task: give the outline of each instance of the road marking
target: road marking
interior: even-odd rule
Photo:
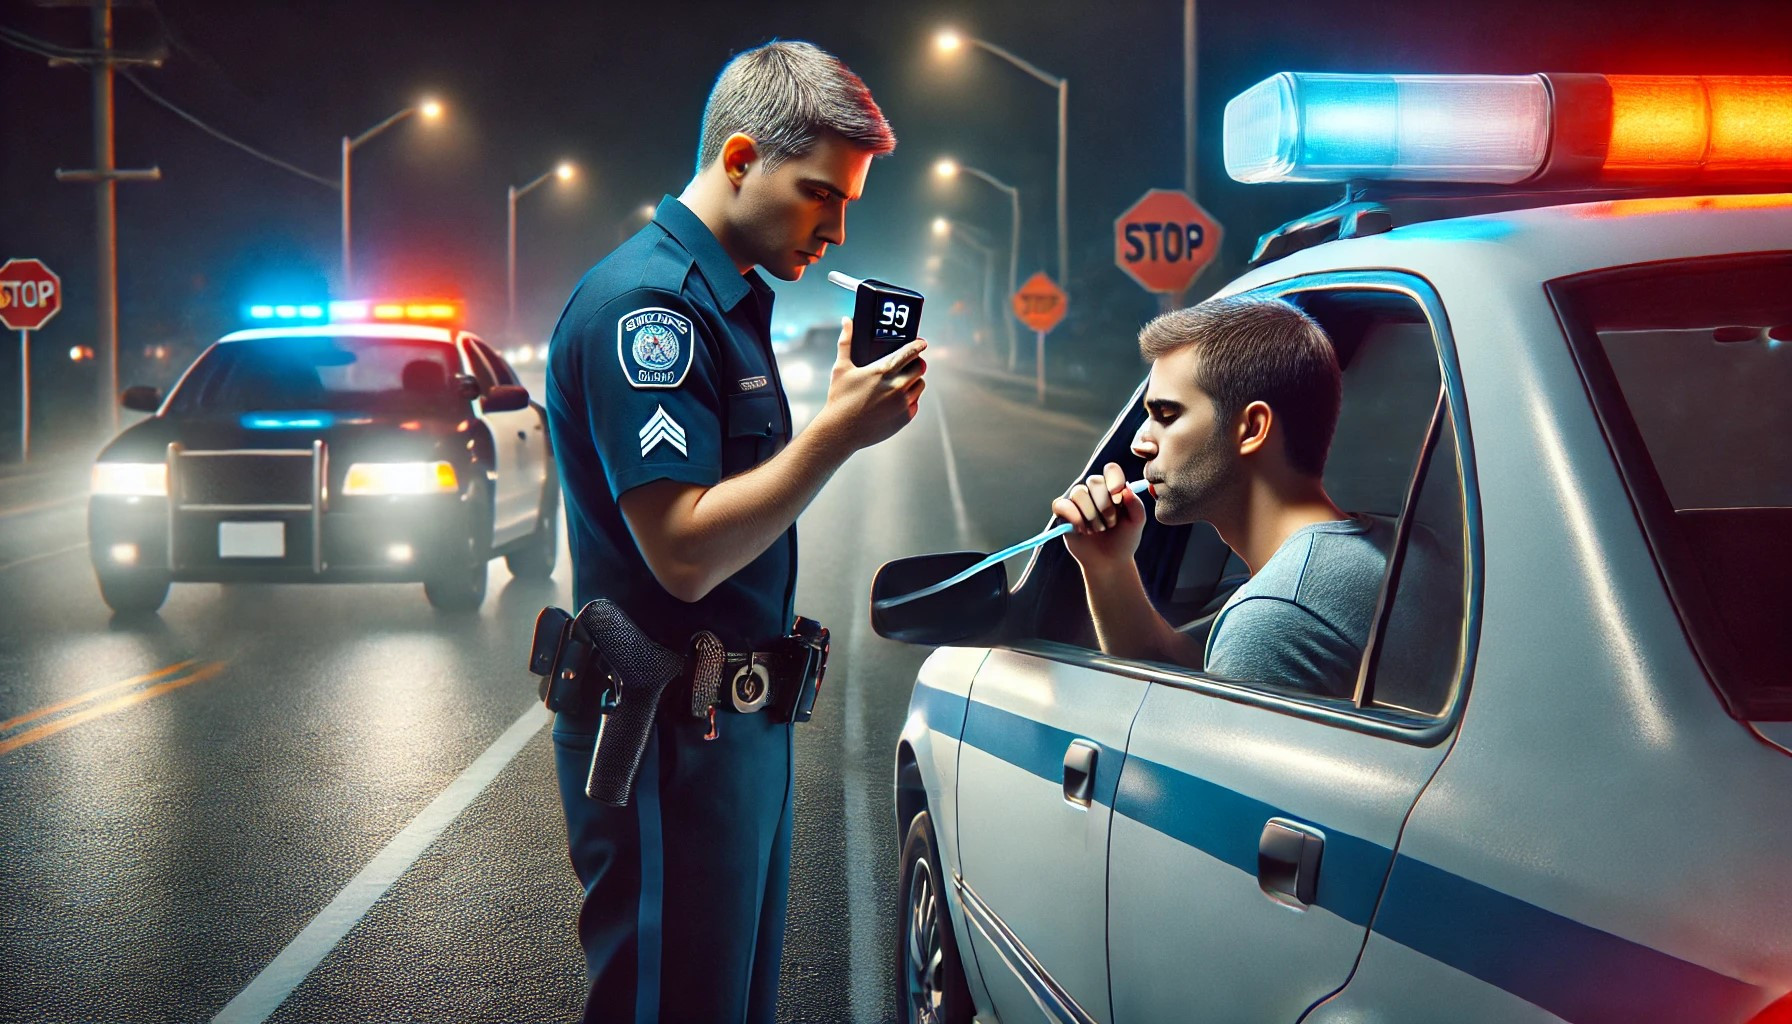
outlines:
[[[934,405],[940,429],[949,494],[955,516],[958,543],[970,543],[968,516],[957,470],[956,460],[949,432],[943,403],[938,401]]]
[[[172,674],[195,664],[195,659],[188,659],[151,672],[109,684],[0,723],[0,733],[13,728],[89,701],[105,694]]]
[[[215,676],[226,667],[226,663],[214,662],[205,665],[183,678],[154,685],[27,730],[0,743],[0,756],[36,741],[61,732],[74,726],[142,702],[162,694]]]
[[[88,547],[88,543],[84,542],[80,544],[35,555],[9,563],[0,566],[0,572],[84,549]]]
[[[550,721],[551,715],[537,703],[517,720],[362,869],[249,984],[213,1018],[214,1024],[260,1024],[268,1019],[435,840],[518,754],[524,745]]]

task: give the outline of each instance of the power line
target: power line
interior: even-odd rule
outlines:
[[[121,76],[147,98],[215,138],[239,149],[248,154],[282,169],[333,190],[340,191],[340,182],[310,172],[255,148],[211,126],[157,93],[145,85],[130,71],[119,71]]]

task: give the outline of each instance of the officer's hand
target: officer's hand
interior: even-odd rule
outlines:
[[[843,318],[836,361],[832,369],[827,401],[815,420],[855,450],[876,444],[896,433],[917,414],[919,398],[925,386],[926,361],[919,356],[928,343],[919,338],[883,359],[861,368],[851,362],[852,319]]]
[[[1104,472],[1074,486],[1065,496],[1053,501],[1051,509],[1054,514],[1075,526],[1075,531],[1064,536],[1066,547],[1086,572],[1104,574],[1131,561],[1139,545],[1147,513],[1141,498],[1127,487],[1124,472],[1118,464],[1110,462],[1104,468]]]

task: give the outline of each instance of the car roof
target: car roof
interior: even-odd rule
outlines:
[[[453,343],[454,332],[446,328],[421,325],[381,323],[342,323],[333,324],[245,329],[230,333],[219,339],[220,343],[277,338],[337,337],[403,339]]]
[[[1792,193],[1626,199],[1539,207],[1413,223],[1376,235],[1332,241],[1305,249],[1249,271],[1224,287],[1218,294],[1231,294],[1303,274],[1352,269],[1400,269],[1424,274],[1428,268],[1459,268],[1469,259],[1512,284],[1512,274],[1537,283],[1608,267],[1705,256],[1792,249]]]

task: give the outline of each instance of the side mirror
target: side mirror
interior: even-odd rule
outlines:
[[[479,386],[476,378],[469,374],[463,373],[457,373],[452,376],[452,385],[455,395],[462,399],[471,400],[479,397]]]
[[[121,394],[120,400],[122,407],[135,411],[154,413],[162,403],[163,395],[159,388],[145,385],[128,386]]]
[[[981,552],[954,552],[910,557],[883,564],[873,578],[871,600],[872,629],[881,636],[906,643],[936,645],[952,644],[993,632],[1005,617],[1008,589],[1006,571],[999,563],[939,592],[916,598],[908,596],[948,579],[987,557]]]
[[[483,410],[488,413],[516,411],[527,408],[529,403],[529,395],[526,388],[518,385],[493,385],[483,396]]]

